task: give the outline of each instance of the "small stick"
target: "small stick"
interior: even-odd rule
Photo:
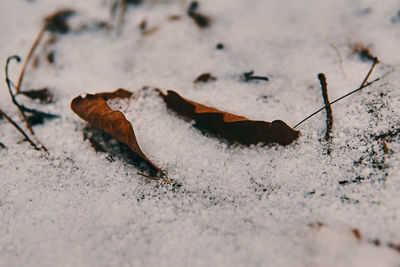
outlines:
[[[383,78],[384,77],[388,75],[389,74],[385,74],[382,76],[377,78],[370,82],[366,82],[372,72],[372,71],[374,67],[378,61],[377,57],[376,60],[374,60],[373,64],[370,70],[366,76],[361,86],[358,88],[350,92],[343,96],[338,98],[331,102],[330,101],[330,105],[331,105],[341,100],[346,97],[359,91],[366,87],[367,87]],[[325,106],[324,106],[311,114],[301,121],[294,126],[293,129],[297,127],[312,117],[317,114],[321,111],[327,107]]]
[[[324,101],[326,112],[326,122],[327,128],[325,138],[325,139],[327,142],[330,138],[331,140],[331,134],[333,126],[333,117],[332,112],[331,105],[329,101],[327,89],[327,84],[325,75],[323,73],[319,73],[321,74],[318,74],[318,78],[320,81],[321,86],[322,94]]]
[[[35,149],[36,150],[40,150],[40,149],[29,137],[18,124],[14,121],[4,112],[0,109],[0,114],[7,119],[7,121],[11,123],[25,138]]]
[[[243,74],[245,79],[245,81],[254,80],[260,80],[269,81],[269,78],[264,76],[253,76],[254,71],[249,71],[251,72],[247,72]]]
[[[45,26],[44,26],[39,33],[39,34],[33,44],[28,54],[27,58],[26,58],[21,72],[19,78],[16,88],[16,94],[19,94],[25,71],[30,60],[36,48],[40,42],[45,32],[46,28]],[[18,61],[19,63],[19,60]]]
[[[364,86],[364,85],[367,81],[374,68],[378,61],[378,59],[379,58],[375,57],[372,65],[368,73],[363,81],[360,86],[360,87]]]

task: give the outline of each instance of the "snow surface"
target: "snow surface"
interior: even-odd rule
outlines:
[[[346,0],[317,1],[257,0],[200,0],[199,12],[212,17],[211,27],[202,30],[185,14],[190,1],[148,1],[138,6],[129,6],[121,33],[95,28],[96,21],[109,21],[111,3],[107,0],[1,0],[0,17],[0,63],[15,53],[25,58],[41,27],[44,17],[61,8],[73,8],[78,12],[70,21],[73,32],[59,36],[54,44],[44,46],[45,39],[35,53],[39,60],[38,68],[28,67],[22,89],[49,87],[57,101],[47,105],[18,96],[25,105],[58,114],[62,117],[34,127],[38,138],[49,148],[52,158],[34,150],[6,120],[0,120],[0,141],[8,148],[0,150],[0,266],[400,266],[400,253],[388,247],[389,243],[400,244],[400,135],[385,138],[390,154],[385,154],[382,143],[375,136],[399,129],[400,109],[400,21],[398,1]],[[208,136],[169,110],[157,95],[144,87],[176,90],[186,98],[252,119],[271,121],[279,118],[292,126],[323,105],[317,73],[324,72],[327,78],[329,98],[333,100],[358,87],[371,66],[352,52],[351,44],[367,45],[380,61],[369,80],[390,73],[379,81],[333,106],[334,123],[330,156],[325,141],[325,112],[320,113],[300,126],[301,137],[289,146],[232,146],[213,136]],[[181,186],[172,186],[149,180],[137,174],[139,169],[114,150],[107,153],[95,152],[83,135],[87,124],[70,110],[71,99],[82,93],[112,91],[118,88],[125,88],[135,92],[135,98],[129,101],[113,101],[133,124],[138,141],[144,153]],[[23,125],[3,82],[0,94],[0,108]],[[240,75],[251,70],[270,78],[269,82],[244,82]],[[218,81],[194,85],[195,78],[203,72],[211,72]],[[138,26],[144,18],[150,27],[158,26],[160,30],[143,37]],[[11,62],[10,76],[16,83],[22,64]],[[51,65],[44,59],[49,51],[55,51],[55,63]],[[169,15],[181,15],[181,20],[169,21]],[[358,229],[362,236],[359,241],[351,229]],[[221,42],[226,48],[219,51],[214,47]],[[78,31],[84,23],[88,29]]]

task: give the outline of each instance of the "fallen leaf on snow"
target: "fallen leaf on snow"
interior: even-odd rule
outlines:
[[[132,93],[123,89],[118,89],[117,91],[109,93],[87,94],[84,96],[78,96],[71,101],[71,108],[75,113],[95,127],[112,136],[129,147],[137,155],[148,163],[148,164],[161,173],[163,173],[161,169],[154,164],[142,151],[138,145],[132,125],[125,117],[123,113],[119,111],[112,110],[106,102],[107,99],[118,98],[128,98],[132,96]]]
[[[271,122],[250,120],[242,116],[236,115],[203,105],[184,98],[175,92],[170,90],[165,94],[157,89],[157,90],[167,104],[167,106],[179,114],[194,120],[198,125],[207,129],[231,142],[237,142],[246,145],[261,143],[267,144],[272,143],[278,143],[282,145],[288,145],[298,138],[300,132],[294,130],[281,120],[276,120]]]

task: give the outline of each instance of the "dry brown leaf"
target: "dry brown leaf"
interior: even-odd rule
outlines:
[[[27,90],[20,92],[23,94],[28,97],[32,99],[37,99],[41,102],[44,103],[50,103],[53,101],[53,97],[52,93],[47,89],[49,88],[42,88],[40,89]]]
[[[210,81],[216,81],[217,78],[211,75],[213,74],[210,73],[204,73],[200,75],[194,80],[194,83],[206,83]]]
[[[197,11],[199,4],[197,1],[193,1],[189,6],[188,10],[187,11],[188,16],[192,18],[195,23],[201,28],[205,28],[209,27],[211,23],[211,19],[209,17],[202,14]]]
[[[70,28],[68,24],[67,23],[67,19],[76,13],[75,12],[75,11],[71,9],[61,9],[63,10],[59,10],[45,18],[45,29],[51,32],[55,32],[57,33],[64,34],[68,32]]]
[[[197,103],[184,98],[175,92],[170,90],[165,94],[157,89],[169,108],[175,111],[179,114],[194,120],[198,125],[207,129],[231,142],[237,142],[246,145],[261,143],[267,144],[272,143],[278,143],[282,145],[288,145],[298,138],[300,132],[294,130],[281,120],[276,120],[272,122],[250,120],[242,116],[239,116]]]
[[[148,163],[148,164],[161,173],[163,173],[161,169],[154,164],[142,151],[139,146],[136,139],[132,125],[125,117],[123,113],[119,111],[112,110],[106,102],[107,99],[118,98],[128,98],[132,96],[132,92],[122,89],[118,89],[117,91],[109,93],[87,94],[84,96],[78,96],[71,101],[71,108],[75,113],[95,127],[112,136],[129,147],[137,155]]]
[[[101,97],[105,100],[107,100],[115,98],[119,98],[123,99],[125,98],[129,98],[133,96],[133,93],[127,90],[120,88],[113,92],[107,92],[97,93],[96,95],[100,96]]]

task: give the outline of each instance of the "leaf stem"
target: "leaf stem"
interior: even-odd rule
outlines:
[[[46,28],[44,26],[39,33],[30,50],[26,59],[25,60],[23,67],[20,74],[16,88],[16,94],[19,94],[23,79],[27,66],[34,52],[41,40],[45,32]]]

